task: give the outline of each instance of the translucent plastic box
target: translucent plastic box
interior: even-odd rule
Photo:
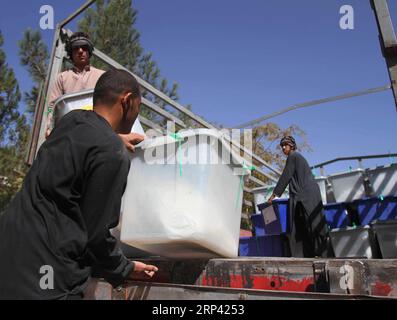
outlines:
[[[384,259],[397,259],[397,220],[389,220],[387,221],[374,221],[371,225],[376,235],[379,245],[383,260]]]
[[[327,177],[331,184],[336,201],[337,202],[351,202],[354,200],[360,199],[365,197],[364,178],[364,169],[356,169],[346,173],[334,174]]]
[[[397,195],[397,164],[391,164],[393,165],[384,166],[368,170],[367,172],[369,180],[372,186],[374,192],[374,196],[390,196]]]
[[[89,90],[81,91],[80,92],[69,94],[64,95],[55,101],[54,114],[54,125],[56,125],[61,118],[70,111],[79,109],[86,110],[93,110],[93,89]],[[144,134],[144,131],[138,118],[134,123],[131,131],[137,133]]]
[[[316,181],[320,189],[321,196],[323,204],[325,204],[327,203],[326,188],[326,177],[322,176],[318,176],[320,177],[315,177],[315,181]]]
[[[204,129],[181,131],[177,137],[164,136],[146,140],[137,147],[132,159],[126,190],[124,195],[121,224],[121,241],[136,248],[165,257],[178,258],[236,257],[238,253],[244,179],[250,172],[241,157],[231,149],[221,134],[214,130]],[[232,160],[227,164],[227,158]]]
[[[369,259],[374,258],[378,258],[379,254],[377,250],[374,237],[372,232],[368,226],[352,228],[354,227],[348,227],[339,229],[335,229],[330,231],[330,236],[335,255],[335,257],[354,257],[358,258],[361,257],[365,257]]]
[[[54,113],[54,117],[55,125],[64,115],[73,110],[81,109],[88,110],[92,110],[93,106],[93,90],[85,90],[76,93],[68,94],[62,96],[55,101]]]

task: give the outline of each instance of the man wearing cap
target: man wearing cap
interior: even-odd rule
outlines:
[[[56,100],[60,97],[66,94],[76,93],[77,92],[94,88],[99,78],[105,71],[95,68],[90,65],[90,58],[92,55],[94,48],[87,34],[82,32],[75,32],[70,38],[66,46],[66,50],[69,57],[73,63],[73,68],[59,74],[52,88],[50,95],[50,99],[47,122],[46,138],[49,135],[52,129],[51,124],[53,117],[54,105]]]
[[[324,257],[331,255],[329,244],[327,224],[323,212],[323,205],[320,190],[314,178],[307,161],[297,150],[295,139],[291,136],[287,136],[281,139],[280,144],[283,152],[287,157],[286,165],[280,178],[271,196],[268,200],[269,205],[273,199],[282,195],[288,184],[289,186],[289,215],[287,222],[289,233],[287,234],[291,256],[296,257],[311,257],[320,256]]]
[[[52,88],[50,99],[45,136],[48,137],[52,130],[53,120],[53,114],[56,100],[64,95],[79,92],[85,90],[94,89],[97,82],[100,77],[105,71],[96,68],[90,65],[90,59],[94,51],[94,47],[88,35],[83,32],[76,32],[71,36],[66,45],[66,50],[69,57],[73,64],[73,68],[59,74]],[[119,136],[129,151],[134,151],[134,145],[142,141],[144,136],[134,133],[129,134],[119,134]]]

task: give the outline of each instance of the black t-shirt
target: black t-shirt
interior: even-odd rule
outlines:
[[[289,184],[289,192],[291,196],[303,197],[307,194],[311,194],[314,187],[314,190],[317,186],[309,165],[304,157],[298,152],[294,151],[288,156],[285,167],[281,176],[274,190],[275,196],[276,194],[279,198]]]
[[[115,286],[121,284],[133,267],[120,250],[115,239],[108,230],[117,226],[119,219],[121,198],[125,188],[130,164],[127,152],[122,142],[106,120],[94,112],[77,110],[64,116],[40,149],[37,156],[24,181],[22,189],[15,197],[6,211],[0,218],[0,299],[57,299],[81,293],[84,289],[92,272],[103,277]]]

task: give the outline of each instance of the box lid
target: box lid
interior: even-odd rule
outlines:
[[[204,136],[211,137],[216,139],[221,143],[225,150],[231,154],[233,161],[233,165],[242,166],[244,170],[244,175],[251,174],[249,169],[253,164],[242,157],[236,152],[232,148],[229,142],[231,140],[226,133],[216,129],[211,129],[201,128],[199,129],[189,129],[181,130],[177,133],[172,135],[170,134],[146,139],[137,145],[136,144],[136,148],[140,148],[143,150],[154,148],[162,146],[169,144],[178,144],[179,141],[185,141],[185,139],[196,136]]]
[[[393,220],[375,220],[370,223],[370,225],[375,227],[378,226],[382,226],[389,225],[387,226],[396,225],[397,227],[397,220],[395,219]]]
[[[74,93],[62,95],[62,96],[55,100],[54,105],[55,106],[59,105],[59,104],[68,102],[70,100],[75,100],[78,98],[84,99],[93,95],[94,90],[92,89],[88,89],[90,90],[85,90]]]

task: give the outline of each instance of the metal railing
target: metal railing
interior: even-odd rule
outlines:
[[[318,164],[311,167],[311,169],[315,169],[320,168],[321,175],[325,177],[325,171],[324,167],[327,165],[337,162],[342,161],[349,161],[354,160],[358,161],[358,166],[359,168],[363,168],[362,160],[368,159],[387,158],[393,157],[397,157],[396,153],[390,154],[392,153],[388,154],[368,155],[363,156],[359,156],[341,157],[321,163]]]

